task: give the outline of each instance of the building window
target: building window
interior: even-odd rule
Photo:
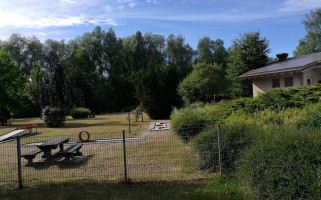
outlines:
[[[307,85],[311,85],[311,79],[307,79]]]
[[[285,80],[285,87],[292,87],[293,85],[293,77],[286,77]]]
[[[280,86],[280,79],[278,78],[276,79],[272,79],[272,88],[279,88]]]

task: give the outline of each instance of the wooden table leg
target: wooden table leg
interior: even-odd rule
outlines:
[[[64,149],[64,144],[62,143],[63,144],[59,144],[60,151],[63,151]]]
[[[51,157],[51,150],[43,150],[44,154],[42,157],[42,158],[46,158],[47,159]]]

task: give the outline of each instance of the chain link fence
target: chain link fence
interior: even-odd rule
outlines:
[[[131,135],[127,131],[102,134],[91,134],[88,142],[79,142],[78,135],[50,136],[35,135],[28,137],[18,137],[13,140],[5,142],[0,144],[0,188],[14,188],[45,184],[75,182],[97,181],[112,182],[127,182],[170,181],[192,180],[201,179],[212,178],[216,175],[200,168],[201,161],[199,152],[195,151],[191,142],[185,142],[170,130],[163,130],[161,131],[151,131],[131,132]],[[210,155],[214,156],[213,164],[220,170],[220,148],[216,148],[212,151],[201,152],[204,155]],[[48,145],[51,141],[65,141],[44,152],[39,147]],[[219,140],[213,140],[211,145],[215,146],[219,146]]]

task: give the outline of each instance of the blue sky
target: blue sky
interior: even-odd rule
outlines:
[[[262,36],[267,38],[270,42],[270,56],[274,57],[278,53],[285,52],[291,55],[300,40],[306,33],[301,21],[310,10],[321,7],[321,0],[224,0],[107,0],[0,0],[0,39],[7,39],[11,33],[19,33],[26,37],[34,35],[43,41],[49,38],[59,40],[63,39],[67,41],[85,32],[92,31],[95,26],[99,25],[106,30],[110,27],[114,29],[118,37],[130,36],[139,30],[143,33],[150,32],[167,36],[172,33],[176,35],[181,34],[191,46],[195,49],[200,38],[207,36],[213,39],[224,39],[226,49],[232,44],[232,40],[239,37],[243,32],[260,31]]]

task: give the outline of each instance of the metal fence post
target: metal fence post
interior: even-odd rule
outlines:
[[[18,163],[17,161],[18,167],[18,179],[19,189],[22,189],[23,188],[22,179],[21,164],[21,151],[20,138],[21,137],[17,136],[17,159]]]
[[[217,145],[218,143],[218,148],[219,162],[219,172],[221,176],[222,173],[222,169],[221,154],[221,148],[220,133],[220,125],[217,125],[217,131],[218,141]]]
[[[129,134],[131,134],[131,130],[130,121],[130,113],[128,111],[128,124],[129,130]]]
[[[122,133],[123,139],[123,153],[124,169],[124,173],[125,183],[129,182],[128,181],[127,172],[127,167],[126,154],[126,150],[125,135],[125,131],[124,129]]]

